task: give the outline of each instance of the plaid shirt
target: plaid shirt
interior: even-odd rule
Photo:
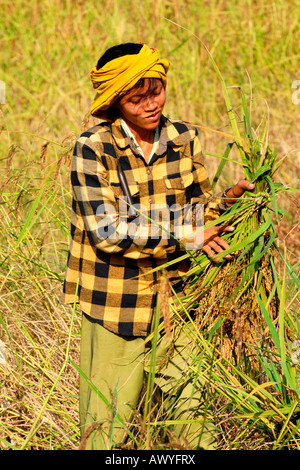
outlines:
[[[124,336],[145,336],[149,334],[161,279],[160,271],[150,272],[156,267],[176,258],[185,252],[179,241],[183,207],[190,208],[212,196],[205,168],[197,128],[179,121],[173,121],[161,116],[159,145],[148,166],[121,126],[119,118],[112,123],[104,121],[81,134],[77,140],[72,161],[71,178],[73,193],[71,220],[71,238],[64,287],[64,303],[73,303],[76,299],[76,290],[78,282],[77,300],[81,309],[111,331]],[[118,159],[122,167],[135,206],[138,210],[136,217],[128,217],[128,209],[120,183],[117,168]],[[179,295],[183,290],[182,273],[187,267],[177,262],[166,271],[171,285]],[[205,222],[219,216],[217,202],[210,202],[205,208]]]

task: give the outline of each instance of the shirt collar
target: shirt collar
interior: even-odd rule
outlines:
[[[187,130],[186,126],[182,126],[181,121],[172,121],[163,115],[162,114],[159,129],[159,146],[156,150],[156,154],[161,155],[165,152],[168,146],[182,146],[186,144],[190,139],[190,134],[185,130]],[[120,149],[123,149],[128,146],[132,147],[132,143],[128,134],[127,134],[122,126],[120,118],[116,118],[111,124],[111,128],[113,137],[115,142]]]
[[[144,156],[143,152],[134,135],[125,121],[121,118],[120,121],[122,128],[125,132],[126,134],[129,138],[131,143],[135,148],[140,155],[144,158]],[[152,157],[158,148],[159,144],[159,139],[160,133],[159,126],[157,126],[154,131],[154,140],[152,149],[148,162],[149,163]]]

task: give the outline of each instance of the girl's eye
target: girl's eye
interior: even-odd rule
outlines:
[[[136,97],[132,97],[131,99],[131,103],[136,104],[138,104],[140,102],[140,98]]]

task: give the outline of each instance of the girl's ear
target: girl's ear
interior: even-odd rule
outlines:
[[[106,112],[107,117],[111,120],[113,120],[118,117],[120,113],[119,112],[119,100],[116,101],[116,102],[112,104]]]
[[[120,102],[120,98],[118,98],[111,106],[111,107],[114,111],[119,110]]]

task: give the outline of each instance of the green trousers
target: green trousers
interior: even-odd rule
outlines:
[[[82,442],[81,447],[87,450],[107,450],[120,446],[126,437],[135,408],[138,403],[143,386],[145,373],[149,372],[151,354],[151,342],[146,343],[144,338],[128,338],[119,336],[107,330],[87,316],[83,315],[82,326],[80,368],[82,372],[80,376],[80,421]],[[157,342],[155,358],[155,385],[159,387],[162,394],[162,401],[167,412],[167,420],[172,420],[171,431],[179,444],[188,449],[216,449],[216,432],[210,421],[205,404],[203,383],[199,380],[189,380],[190,363],[194,360],[195,344],[189,335],[182,330],[174,342],[163,333]],[[120,423],[119,416],[125,425]],[[192,419],[192,423],[185,422]]]

